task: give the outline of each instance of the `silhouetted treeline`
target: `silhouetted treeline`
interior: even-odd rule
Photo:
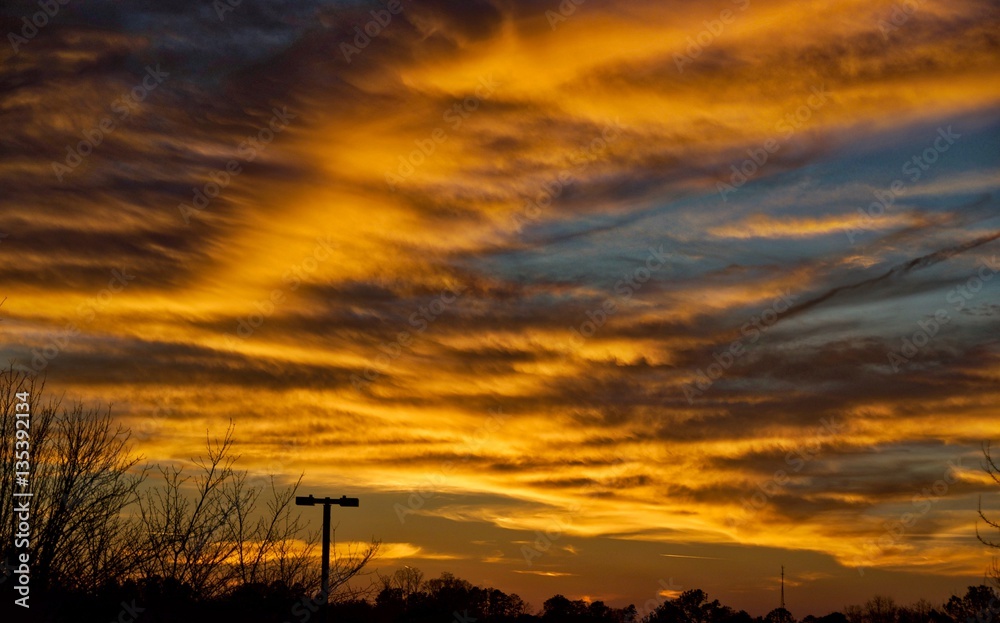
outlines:
[[[44,399],[44,382],[12,366],[0,372],[0,505],[8,515],[0,525],[0,621],[71,621],[75,623],[216,622],[306,623],[327,620],[348,623],[518,623],[994,623],[1000,604],[992,588],[979,586],[940,605],[922,601],[904,607],[881,595],[836,613],[798,618],[780,607],[759,618],[712,600],[702,590],[689,590],[674,598],[622,608],[555,595],[536,608],[499,589],[479,587],[448,574],[427,581],[417,569],[406,567],[387,576],[365,577],[363,571],[378,551],[378,541],[347,556],[334,556],[331,572],[331,605],[317,598],[319,579],[314,534],[309,535],[292,502],[301,480],[281,489],[269,478],[258,480],[238,468],[232,427],[222,439],[209,440],[205,454],[186,467],[143,465],[130,446],[131,431],[115,423],[109,411]],[[30,582],[30,609],[15,605],[17,587]],[[1000,485],[1000,470],[986,446],[987,473]],[[1000,528],[1000,522],[978,513],[989,528]],[[997,548],[998,542],[982,538],[985,544]]]
[[[72,621],[76,623],[160,623],[215,623],[222,621],[241,623],[320,623],[326,614],[333,623],[805,623],[993,623],[1000,612],[1000,598],[989,586],[969,587],[966,593],[936,605],[924,600],[903,607],[890,598],[877,595],[863,604],[846,606],[842,612],[796,617],[781,607],[757,618],[710,599],[703,590],[689,590],[672,599],[664,599],[648,613],[631,605],[619,609],[598,601],[587,602],[554,595],[536,609],[517,596],[495,588],[480,587],[446,573],[439,578],[423,581],[421,572],[408,567],[393,575],[380,578],[381,585],[372,599],[347,598],[325,607],[296,588],[279,583],[238,585],[224,594],[211,598],[199,598],[193,588],[170,580],[151,579],[110,584],[90,592],[49,590],[33,606],[30,621]]]

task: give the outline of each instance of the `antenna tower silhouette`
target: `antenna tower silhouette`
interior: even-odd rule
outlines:
[[[785,608],[784,585],[784,565],[781,568],[781,602],[780,606],[783,610]]]

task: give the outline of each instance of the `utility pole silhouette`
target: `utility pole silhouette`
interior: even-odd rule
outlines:
[[[312,495],[296,497],[296,505],[303,506],[314,506],[318,504],[323,504],[323,526],[321,590],[327,615],[324,619],[329,620],[328,614],[329,610],[329,565],[330,543],[330,505],[337,505],[343,507],[359,507],[359,499],[343,496],[339,498],[316,498]]]

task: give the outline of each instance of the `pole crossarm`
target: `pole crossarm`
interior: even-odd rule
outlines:
[[[350,498],[346,496],[342,496],[338,498],[324,497],[326,498],[316,498],[312,495],[307,496],[296,496],[296,505],[303,506],[328,505],[338,505],[342,507],[359,507],[359,498]]]

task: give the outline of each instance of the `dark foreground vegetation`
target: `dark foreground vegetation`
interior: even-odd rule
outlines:
[[[380,548],[377,540],[332,559],[329,605],[320,595],[316,533],[307,533],[293,501],[300,481],[281,484],[274,478],[239,469],[233,428],[220,439],[208,438],[204,453],[182,466],[149,465],[131,451],[131,431],[117,424],[109,411],[45,398],[44,381],[13,366],[0,372],[0,502],[6,518],[0,522],[0,621],[99,623],[217,623],[300,623],[327,621],[377,623],[503,623],[515,622],[648,623],[993,623],[1000,610],[1000,601],[992,589],[981,585],[938,605],[923,601],[902,608],[883,596],[829,615],[796,617],[781,607],[759,618],[721,604],[700,590],[624,608],[554,596],[535,607],[500,589],[478,587],[448,574],[429,580],[409,566],[387,575],[365,571]],[[1000,470],[985,447],[984,470],[1000,485]],[[991,529],[1000,529],[1000,524],[980,512],[980,519]],[[985,546],[1000,547],[997,542],[982,538]]]
[[[842,612],[796,617],[780,607],[763,616],[754,617],[713,600],[702,590],[689,590],[677,597],[636,609],[634,605],[616,609],[600,601],[586,602],[555,595],[536,609],[515,596],[493,588],[478,587],[448,574],[426,581],[411,567],[388,577],[379,577],[374,598],[334,597],[336,602],[322,606],[319,599],[304,596],[300,589],[277,584],[243,585],[215,598],[201,598],[189,587],[168,581],[150,580],[110,584],[95,591],[53,591],[37,595],[29,618],[9,607],[9,601],[0,610],[1,620],[49,621],[89,623],[151,623],[155,622],[204,623],[224,621],[238,623],[320,623],[326,620],[339,623],[741,623],[992,623],[1000,612],[1000,599],[989,586],[969,587],[965,595],[952,597],[940,605],[922,600],[908,606],[899,606],[890,598],[876,596],[863,604],[846,606]]]

